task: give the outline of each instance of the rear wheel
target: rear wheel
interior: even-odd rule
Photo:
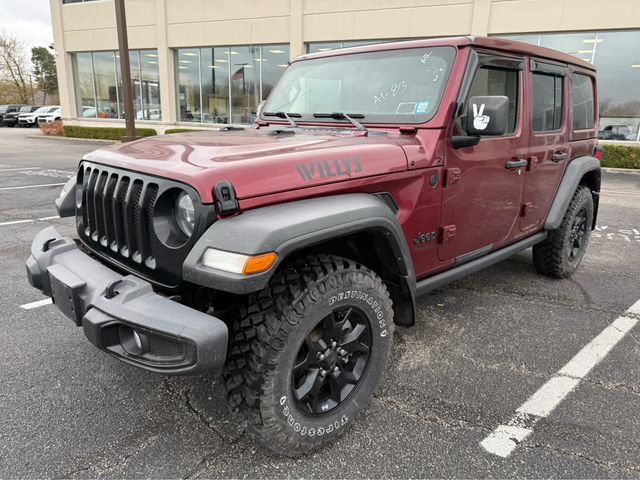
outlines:
[[[341,257],[320,255],[300,260],[286,266],[272,278],[268,288],[253,296],[233,328],[225,374],[229,403],[246,417],[248,431],[257,441],[274,452],[294,456],[317,449],[341,436],[368,403],[385,369],[392,345],[393,321],[392,305],[386,286],[374,272],[361,265]]]
[[[533,247],[533,259],[535,268],[542,274],[557,278],[565,278],[570,276],[578,267],[584,255],[590,236],[591,228],[593,221],[593,200],[590,189],[584,186],[579,186],[575,193],[559,228],[549,232],[547,239]]]

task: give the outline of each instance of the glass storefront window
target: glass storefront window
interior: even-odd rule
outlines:
[[[640,44],[640,30],[629,31],[592,32],[524,35],[507,35],[501,37],[530,43],[558,50],[594,64],[598,71],[597,75],[598,79],[597,85],[600,116],[599,126],[601,139],[610,139],[640,141],[640,56],[635,46]],[[612,134],[613,131],[626,133]]]
[[[184,121],[201,121],[201,100],[199,67],[200,63],[200,54],[199,49],[184,49],[179,51],[177,58],[176,65],[179,88],[179,100],[180,118]]]
[[[201,51],[201,76],[203,111],[201,122],[205,123],[220,123],[224,124],[229,123],[229,50],[226,46],[221,48],[203,48]]]
[[[122,76],[120,70],[120,60],[118,52],[90,52],[73,54],[77,110],[78,117],[93,118],[124,118],[124,112],[122,92]],[[134,114],[138,120],[161,120],[159,84],[159,73],[157,61],[157,50],[145,50],[143,51],[130,51],[130,65],[132,84]]]
[[[96,96],[97,118],[118,118],[118,92],[116,80],[116,70],[114,52],[93,52],[93,62]]]
[[[228,123],[247,124],[254,122],[257,107],[261,100],[266,98],[288,64],[290,52],[289,45],[279,45],[215,47],[180,49],[175,50],[177,86],[177,97],[180,121],[190,122],[228,124]]]
[[[260,47],[231,47],[229,51],[229,63],[231,75],[231,123],[239,123],[246,124],[253,123],[255,116],[252,112],[255,112],[260,100],[259,82],[260,66]]]
[[[158,65],[158,58],[156,50],[143,50],[138,52],[139,56],[138,64],[140,68],[139,75],[136,73],[135,77],[138,77],[139,92],[141,111],[137,113],[137,119],[160,121],[161,119],[160,90],[160,83]],[[132,78],[133,76],[134,66],[131,60]],[[138,102],[133,102],[137,108]],[[138,95],[137,91],[134,95],[134,97]]]
[[[262,47],[262,59],[261,63],[262,69],[262,99],[266,99],[274,86],[288,65],[289,57],[289,50],[284,48],[280,45],[266,45]]]
[[[79,53],[74,56],[75,85],[76,101],[78,113],[78,117],[97,117],[95,98],[95,94],[93,78],[93,70],[91,53]]]

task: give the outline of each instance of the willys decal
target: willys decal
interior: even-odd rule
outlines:
[[[359,157],[350,157],[348,158],[318,161],[307,163],[302,163],[294,164],[302,180],[309,181],[319,178],[323,178],[349,176],[354,173],[359,173],[363,171],[362,167],[360,163]]]

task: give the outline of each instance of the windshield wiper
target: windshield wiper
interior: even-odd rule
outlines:
[[[301,118],[301,114],[295,113],[288,113],[283,111],[280,111],[276,112],[263,112],[262,114],[266,116],[273,116],[286,119],[292,127],[296,128],[299,126],[298,125],[291,117]]]
[[[348,120],[351,124],[355,126],[357,130],[362,131],[367,131],[367,128],[354,119],[357,118],[365,119],[365,115],[361,114],[349,114],[338,112],[334,112],[332,113],[314,113],[313,116],[315,118],[330,118],[338,120],[344,119]]]

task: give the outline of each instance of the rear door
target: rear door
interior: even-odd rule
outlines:
[[[568,143],[569,79],[567,66],[536,59],[531,59],[527,73],[531,87],[531,118],[529,136],[528,166],[525,173],[525,188],[520,223],[520,230],[525,231],[539,229],[543,224],[569,159]]]
[[[456,259],[461,262],[488,252],[497,244],[507,239],[517,223],[521,202],[524,167],[512,168],[512,164],[522,160],[528,151],[526,147],[528,133],[524,127],[523,101],[525,65],[524,57],[489,53],[474,53],[477,63],[468,74],[473,76],[467,92],[462,92],[463,117],[457,118],[454,135],[464,134],[466,105],[472,96],[485,95],[503,95],[509,97],[509,112],[507,132],[504,136],[483,136],[476,146],[447,150],[445,186],[443,190],[442,217],[442,237],[438,247],[438,257],[442,260]]]

